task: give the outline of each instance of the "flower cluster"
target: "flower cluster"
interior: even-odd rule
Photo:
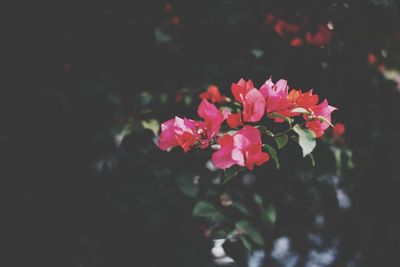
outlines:
[[[309,21],[309,17],[301,17],[299,23],[290,23],[271,14],[268,14],[265,21],[266,25],[270,28],[277,34],[281,37],[290,40],[290,45],[295,47],[304,45],[306,43],[312,46],[322,46],[328,44],[331,40],[334,34],[332,30],[333,27],[331,23],[327,26],[323,24],[319,25],[315,34],[305,30]]]
[[[270,77],[258,90],[251,80],[240,79],[237,83],[232,83],[231,88],[233,100],[221,95],[218,88],[214,85],[210,86],[207,91],[198,95],[202,100],[197,110],[198,116],[203,120],[195,120],[176,117],[165,122],[161,126],[162,131],[158,140],[160,150],[169,150],[174,147],[179,146],[186,152],[193,148],[204,149],[211,145],[218,150],[212,154],[212,162],[217,168],[226,169],[234,165],[245,167],[251,170],[255,167],[269,161],[272,147],[263,143],[260,127],[263,127],[271,138],[282,138],[292,131],[298,134],[299,139],[303,138],[314,139],[322,136],[331,123],[331,114],[336,108],[329,105],[326,99],[320,102],[318,96],[314,94],[312,90],[305,92],[295,89],[290,90],[286,80],[281,79],[274,84]],[[276,123],[289,122],[289,129],[283,132],[274,134],[264,125],[256,125],[265,119],[272,121]],[[222,106],[218,109],[213,103],[218,103]],[[299,141],[300,146],[304,146],[305,142]],[[227,127],[222,125],[226,121]],[[264,147],[268,151],[263,151]]]

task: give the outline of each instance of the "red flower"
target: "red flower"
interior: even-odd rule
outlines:
[[[221,94],[218,87],[215,85],[210,85],[207,90],[206,92],[203,92],[199,94],[199,96],[202,100],[203,99],[211,100],[212,103],[224,103],[226,98],[225,96],[221,95]]]
[[[241,112],[234,114],[229,114],[227,118],[227,124],[228,124],[230,128],[237,128],[240,124],[241,126],[242,121],[241,116]]]
[[[287,81],[282,79],[280,80],[275,84],[273,83],[271,78],[270,78],[261,86],[260,91],[266,99],[266,112],[269,113],[287,109],[287,108],[289,104],[287,99],[288,95],[288,91],[289,87],[287,85]]]
[[[240,166],[245,166],[252,171],[255,165],[259,166],[269,160],[269,156],[268,153],[262,152],[261,136],[259,131],[255,128],[251,126],[245,126],[233,135],[226,134],[218,139],[218,143],[220,144],[221,148],[212,155],[212,162],[217,168],[224,169],[228,168],[236,164]]]
[[[289,94],[288,98],[289,102],[293,105],[294,108],[299,107],[309,110],[312,107],[318,104],[319,98],[317,95],[313,95],[311,90],[307,92],[303,93],[302,92],[301,90],[292,90]]]
[[[309,32],[306,33],[306,40],[308,44],[316,46],[321,46],[326,44],[330,42],[332,37],[333,37],[334,33],[325,26],[324,25],[320,25],[318,30],[316,34],[314,35],[313,35]]]
[[[290,45],[294,47],[302,46],[303,44],[303,40],[299,38],[295,38],[291,40]]]
[[[180,18],[179,16],[175,16],[173,17],[169,20],[169,22],[170,24],[175,26],[179,26],[180,24]]]
[[[375,54],[371,53],[369,53],[368,56],[368,61],[371,65],[375,65],[377,62],[377,56]]]
[[[343,135],[345,131],[345,125],[342,123],[338,123],[334,125],[333,132],[334,137],[339,137]]]
[[[240,103],[242,103],[243,102],[245,97],[250,90],[254,88],[254,84],[253,83],[250,79],[247,81],[243,80],[245,79],[240,79],[238,83],[232,83],[231,88],[232,93],[235,99]]]
[[[183,134],[181,135],[177,135],[176,137],[176,141],[177,139],[178,143],[182,148],[185,152],[189,151],[194,145],[196,141],[197,140],[195,135],[191,133],[187,132],[183,132]]]
[[[175,97],[175,102],[178,103],[182,102],[183,98],[183,95],[179,92],[178,92]]]
[[[164,6],[164,11],[167,13],[171,13],[173,11],[173,7],[170,3],[166,3]]]

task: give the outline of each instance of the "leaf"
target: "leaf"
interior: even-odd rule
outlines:
[[[251,244],[245,236],[240,236],[239,238],[242,242],[244,246],[248,251],[252,251],[253,249]]]
[[[235,224],[237,230],[244,232],[251,240],[257,244],[262,245],[264,245],[264,241],[261,235],[261,234],[249,221],[245,220],[241,220]]]
[[[234,166],[229,168],[224,171],[224,179],[223,183],[225,184],[226,183],[236,176],[239,172],[240,171],[240,167],[238,166]]]
[[[220,213],[214,206],[214,205],[208,202],[204,201],[201,201],[197,203],[194,208],[192,214],[195,217],[201,217],[208,218],[214,220],[219,220],[223,218],[223,214]]]
[[[273,205],[269,205],[267,209],[262,211],[262,220],[266,223],[270,225],[274,225],[276,221],[276,211]]]
[[[286,134],[283,135],[275,137],[275,142],[276,142],[279,149],[283,148],[288,142],[288,135]]]
[[[248,209],[242,204],[238,202],[234,202],[232,205],[232,207],[234,207],[240,211],[242,213],[246,215],[250,215],[250,213]]]
[[[263,204],[263,200],[261,196],[258,194],[254,193],[253,195],[253,199],[255,203],[256,202],[258,205],[262,205]]]
[[[324,122],[328,124],[332,127],[334,127],[334,125],[330,122],[332,121],[330,121],[324,117],[322,116],[318,116],[318,119],[322,122]]]
[[[142,92],[139,96],[140,103],[143,105],[148,105],[153,99],[153,95],[146,91],[144,92]]]
[[[293,127],[293,130],[298,134],[299,138],[298,142],[302,150],[303,157],[304,157],[311,153],[314,149],[316,145],[316,140],[315,135],[311,130],[300,127],[298,124]]]
[[[151,130],[154,134],[156,136],[157,136],[160,128],[160,125],[158,121],[154,119],[151,119],[147,121],[141,121],[143,128]]]
[[[314,156],[311,152],[309,155],[308,155],[311,161],[312,166],[315,166],[316,164]]]
[[[280,167],[280,165],[278,157],[275,149],[271,146],[267,144],[264,144],[264,145],[271,157],[274,161],[277,169],[281,168]]]
[[[215,239],[226,239],[227,237],[227,232],[222,229],[217,229],[219,228],[215,229],[215,228],[211,230],[210,236],[209,238],[214,240]]]
[[[259,58],[263,55],[264,52],[262,50],[258,49],[252,49],[251,51],[254,56],[254,57],[258,59]]]
[[[297,113],[307,114],[310,112],[305,109],[300,107],[296,107],[298,108],[294,108],[292,111],[292,112]]]
[[[340,149],[336,147],[331,147],[332,152],[333,152],[336,164],[336,170],[339,174],[341,172],[342,168],[342,153],[341,149]]]
[[[194,175],[186,174],[181,174],[183,175],[179,175],[177,179],[177,183],[179,188],[182,192],[183,193],[188,196],[194,198],[196,197],[199,190],[199,188],[194,182],[195,177],[192,176]]]
[[[275,135],[264,126],[260,125],[256,127],[262,134],[265,134],[271,137],[275,137],[273,136]]]

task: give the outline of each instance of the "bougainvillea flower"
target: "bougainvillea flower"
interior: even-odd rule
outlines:
[[[180,18],[179,16],[176,16],[172,17],[169,21],[168,19],[168,23],[172,25],[177,27],[178,26],[180,25]]]
[[[252,171],[255,165],[259,166],[269,160],[269,157],[268,153],[262,152],[261,134],[257,129],[251,126],[245,126],[233,135],[226,134],[218,139],[218,142],[221,147],[218,151],[214,152],[212,156],[212,162],[217,168],[224,169],[228,168],[236,164],[240,166],[245,166]]]
[[[275,112],[281,110],[287,109],[287,108],[289,104],[287,99],[288,95],[288,91],[289,87],[287,85],[287,81],[282,79],[280,80],[275,84],[273,83],[271,78],[270,78],[260,87],[260,91],[265,98],[266,100],[266,112],[268,113]]]
[[[243,80],[245,79],[241,79],[237,82],[239,83],[232,83],[231,88],[232,93],[234,97],[236,100],[237,101],[241,103],[243,102],[245,97],[250,90],[253,89],[254,89],[254,85],[252,81],[250,79],[247,81]]]
[[[313,91],[311,90],[304,93],[300,90],[296,90],[294,89],[292,90],[291,90],[288,96],[288,100],[292,107],[293,108],[300,107],[305,109],[308,110],[312,107],[318,104],[319,98],[318,96],[312,93]]]
[[[320,25],[317,32],[314,35],[309,32],[306,33],[306,40],[308,44],[316,46],[321,46],[326,44],[330,42],[334,34],[335,33],[330,30],[324,25]]]
[[[369,64],[374,65],[376,64],[378,60],[376,55],[373,53],[369,53],[368,56],[368,60]]]
[[[242,124],[241,113],[239,112],[240,113],[232,114],[232,113],[228,115],[227,119],[227,123],[230,128],[236,128],[240,125]]]
[[[264,116],[266,107],[264,95],[258,90],[256,89],[251,89],[246,95],[243,102],[243,120],[249,122],[256,122],[258,121]]]
[[[214,105],[208,102],[207,100],[203,99],[198,108],[198,113],[199,117],[203,118],[204,122],[199,123],[197,133],[201,135],[202,137],[201,147],[203,148],[208,146],[208,142],[215,136],[218,134],[221,125],[224,120],[223,113]]]
[[[324,133],[325,130],[329,127],[329,123],[327,123],[331,121],[331,113],[337,109],[337,108],[333,107],[329,105],[327,100],[325,99],[323,102],[313,107],[311,107],[311,111],[312,111],[310,116],[312,119],[306,123],[306,126],[315,133],[316,137],[321,137]],[[321,121],[320,118],[323,117],[325,121]]]
[[[343,135],[345,131],[345,125],[342,123],[337,123],[334,125],[333,132],[334,137],[339,137]]]
[[[199,96],[201,99],[205,99],[209,100],[213,103],[221,103],[225,102],[225,96],[221,95],[221,94],[218,87],[215,85],[210,85],[207,90],[206,92],[203,92],[199,94]]]
[[[298,34],[301,29],[301,27],[299,25],[295,24],[291,24],[286,22],[286,21],[279,19],[275,22],[273,29],[274,27],[274,31],[279,35],[283,37],[287,35],[288,34]]]
[[[164,11],[168,13],[171,13],[173,11],[173,7],[170,3],[166,3],[164,6]]]
[[[293,39],[292,39],[290,43],[291,46],[295,47],[302,46],[303,44],[303,40],[297,37]]]
[[[197,122],[189,119],[176,117],[173,119],[171,119],[161,124],[161,129],[162,131],[159,137],[158,141],[158,145],[161,150],[168,150],[176,146],[181,146],[186,153],[194,144],[196,140],[196,126]]]

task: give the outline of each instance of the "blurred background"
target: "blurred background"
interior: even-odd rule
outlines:
[[[293,1],[281,0],[244,1],[240,0],[158,1],[105,1],[36,5],[15,8],[15,16],[9,19],[11,47],[19,52],[11,55],[7,69],[13,72],[4,76],[12,81],[12,85],[2,87],[0,99],[0,141],[5,210],[6,254],[12,262],[6,266],[75,266],[80,267],[115,266],[319,266],[400,266],[400,232],[399,228],[400,172],[398,152],[400,148],[399,106],[400,100],[400,31],[399,2],[394,0]],[[209,164],[211,150],[185,153],[178,149],[162,153],[155,144],[160,123],[174,116],[195,118],[200,93],[214,83],[224,95],[230,96],[230,83],[251,78],[257,87],[272,75],[274,80],[287,79],[291,88],[312,90],[339,110],[333,114],[333,122],[344,123],[346,130],[339,140],[332,139],[332,132],[319,142],[315,155],[316,166],[307,158],[302,160],[299,148],[290,144],[280,152],[280,171],[271,162],[251,172],[243,172],[226,184],[222,184],[222,173]]]

